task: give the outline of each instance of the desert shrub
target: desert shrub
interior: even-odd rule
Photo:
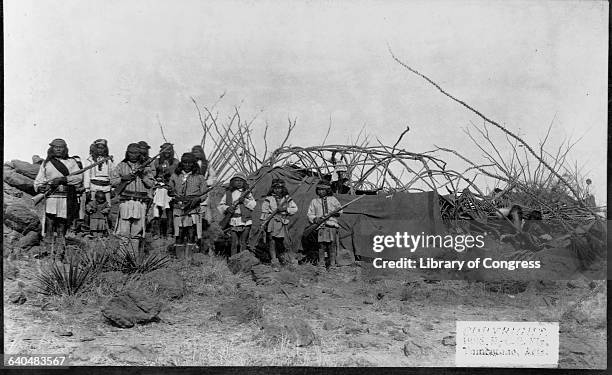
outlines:
[[[64,264],[59,262],[53,262],[42,267],[39,274],[34,276],[37,282],[36,288],[39,293],[47,295],[74,295],[84,287],[91,279],[95,274],[95,266],[83,263],[79,257],[71,257],[68,264]]]
[[[114,254],[111,261],[113,264],[113,269],[129,274],[136,273],[147,273],[164,267],[171,260],[167,255],[155,254],[142,254],[130,243],[120,245]]]

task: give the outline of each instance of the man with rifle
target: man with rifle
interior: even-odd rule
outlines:
[[[132,238],[139,238],[145,234],[147,206],[150,200],[150,189],[155,185],[152,170],[149,166],[152,163],[156,156],[145,161],[140,146],[136,143],[131,143],[127,148],[125,159],[117,165],[111,174],[111,184],[115,188],[115,194],[119,196],[119,217],[116,226],[116,234]]]
[[[65,250],[65,235],[73,220],[79,218],[79,207],[77,197],[77,188],[82,186],[83,178],[82,174],[76,174],[80,169],[76,160],[69,156],[66,142],[62,139],[55,139],[51,142],[47,153],[47,157],[41,166],[34,182],[34,188],[37,192],[42,193],[46,199],[45,206],[45,216],[43,222],[43,236],[47,245],[52,245],[54,258],[63,261]]]
[[[172,214],[173,218],[176,256],[180,259],[185,258],[190,258],[196,247],[196,237],[201,240],[202,232],[202,222],[200,212],[200,204],[205,198],[205,194],[207,190],[206,180],[201,173],[196,161],[196,157],[191,153],[185,153],[181,156],[181,160],[172,174],[169,181],[169,195],[173,197],[175,201],[173,205]]]

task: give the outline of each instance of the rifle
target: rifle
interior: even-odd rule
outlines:
[[[65,177],[68,177],[76,175],[81,174],[95,167],[108,161],[109,160],[113,161],[113,156],[108,156],[86,167],[74,172],[70,173]],[[33,197],[32,198],[35,206],[41,202],[44,199],[56,192],[59,186],[52,190],[48,190],[44,193],[40,193]],[[49,184],[47,182],[45,185]]]
[[[273,219],[272,218],[280,212],[280,208],[282,204],[278,206],[276,210],[271,213],[263,222],[258,229],[258,230],[253,238],[255,240],[251,243],[252,247],[254,247],[258,244],[261,236],[269,222]],[[301,185],[301,182],[291,194],[288,195],[291,200],[291,196],[298,190]],[[284,203],[288,204],[290,200],[288,200]],[[264,243],[265,241],[265,236],[264,238]]]
[[[231,207],[235,210],[251,192],[259,181],[270,172],[267,172],[258,178],[248,189],[244,191],[241,195],[236,201],[232,203]],[[233,212],[229,213],[226,208],[224,216],[219,223],[219,226],[224,230],[228,228]]]
[[[364,197],[366,196],[364,195],[360,195],[360,196],[354,199],[343,205],[337,209],[329,213],[320,219],[318,223],[314,223],[305,228],[303,235],[303,237],[308,237],[312,232],[316,230],[324,223],[330,218],[351,204],[359,200]]]
[[[148,159],[140,166],[134,171],[130,174],[131,178],[128,180],[123,181],[115,188],[114,195],[119,196],[126,188],[136,177],[136,175],[142,173],[145,169],[147,167],[158,157],[167,149],[172,148],[174,144],[170,144],[165,147],[161,149],[159,153]]]
[[[208,188],[202,194],[195,196],[189,196],[191,197],[185,196],[174,196],[173,198],[180,202],[191,202],[195,200],[196,199],[200,199],[207,195],[208,193],[223,183],[221,181],[217,181],[216,183],[212,185]],[[189,209],[193,208],[194,207],[190,207]]]

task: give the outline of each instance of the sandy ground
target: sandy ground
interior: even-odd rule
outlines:
[[[68,354],[75,365],[153,365],[170,366],[245,365],[366,366],[454,366],[455,348],[454,339],[456,320],[531,321],[559,321],[563,312],[590,289],[587,282],[531,282],[525,292],[513,294],[486,291],[483,284],[462,281],[410,282],[368,277],[360,265],[349,266],[318,274],[312,266],[298,266],[293,272],[301,278],[299,284],[257,286],[249,274],[231,275],[222,258],[210,257],[202,265],[194,266],[176,261],[169,266],[181,274],[186,283],[186,295],[178,300],[165,300],[159,321],[127,329],[115,328],[106,322],[100,311],[111,295],[104,286],[93,286],[74,297],[48,297],[35,293],[31,287],[38,262],[34,260],[16,260],[11,263],[20,270],[18,275],[4,277],[4,353]],[[559,368],[606,368],[606,328],[595,329],[571,323],[561,323]],[[264,320],[273,322],[281,318],[299,318],[308,323],[316,335],[315,343],[306,347],[297,347],[289,342],[273,342],[267,339],[261,328]],[[241,323],[231,319],[215,318],[220,304],[230,301],[245,291],[257,297],[263,305],[263,318]],[[18,287],[18,281],[24,282],[28,300],[22,305],[10,304],[7,295]]]

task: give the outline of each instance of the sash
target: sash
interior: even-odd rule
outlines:
[[[49,160],[55,168],[58,171],[64,176],[68,176],[70,173],[68,169],[66,166],[64,166],[66,165],[56,158],[51,158]]]
[[[70,221],[75,218],[79,218],[79,211],[80,207],[77,199],[76,188],[70,185],[65,185],[67,189],[66,193],[67,205],[67,220]],[[69,175],[70,173],[67,167],[61,161],[56,158],[52,158],[49,160],[55,168],[65,177]]]

